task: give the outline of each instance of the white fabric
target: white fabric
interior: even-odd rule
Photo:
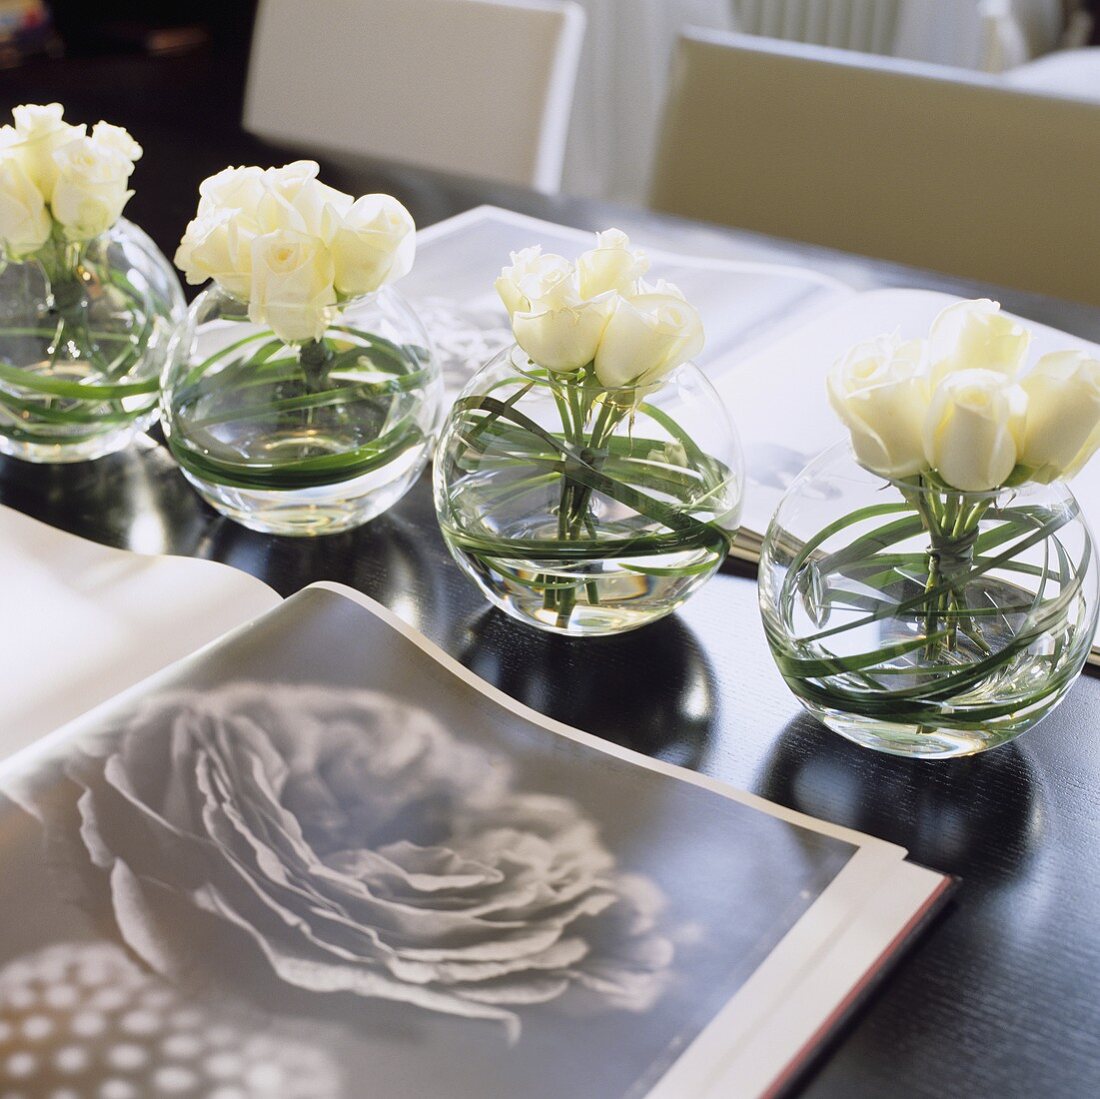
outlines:
[[[741,32],[993,72],[1018,64],[1057,46],[1064,19],[1062,0],[730,0]]]
[[[893,47],[892,56],[985,71],[995,72],[1057,47],[1063,20],[1062,0],[903,0]]]
[[[645,198],[666,91],[671,54],[680,30],[685,24],[717,29],[732,29],[731,0],[577,0],[587,14],[587,27],[568,145],[562,189],[567,193],[641,203]]]
[[[982,68],[989,73],[999,73],[1023,64],[1031,58],[1030,48],[1023,26],[1012,11],[1011,0],[984,0],[980,10],[983,34]]]
[[[1071,98],[1100,102],[1100,46],[1057,52],[1035,60],[1003,74],[1003,80],[1010,86],[1023,90]]]
[[[735,12],[738,31],[837,48],[845,48],[886,55],[891,52],[900,10],[906,0],[732,0]]]

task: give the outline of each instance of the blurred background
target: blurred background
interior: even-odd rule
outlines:
[[[170,196],[182,146],[191,152],[187,195],[203,175],[241,156],[246,132],[286,150],[361,156],[560,194],[632,204],[1067,297],[1100,301],[1090,270],[1071,277],[1036,273],[1021,244],[1011,256],[998,242],[1016,221],[1043,219],[1050,252],[1099,244],[1094,227],[1075,243],[1067,226],[1096,220],[1092,181],[1100,148],[1100,0],[324,0],[95,0],[0,0],[0,106],[61,100],[74,121],[106,119],[127,126],[145,146],[131,216],[148,215],[151,188],[182,217],[186,203]],[[974,224],[978,235],[960,241],[957,228]],[[1071,267],[1062,256],[1046,267]],[[864,194],[851,180],[870,180]]]
[[[238,124],[247,69],[248,51],[256,5],[254,0],[107,0],[0,0],[0,59],[5,97],[51,92],[89,115],[114,114],[126,125],[143,121],[180,123],[197,131],[200,125]]]

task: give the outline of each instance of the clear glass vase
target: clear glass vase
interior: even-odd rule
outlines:
[[[287,344],[269,329],[248,320],[247,306],[213,285],[198,296],[179,335],[163,382],[162,421],[168,444],[188,480],[214,508],[247,527],[267,533],[310,536],[333,533],[358,526],[388,509],[404,495],[428,462],[442,415],[442,384],[425,329],[403,298],[388,286],[336,308],[321,340]]]
[[[81,244],[51,240],[42,250],[20,262],[8,262],[0,270],[0,452],[34,462],[61,463],[93,459],[121,449],[156,420],[159,383],[173,329],[182,321],[187,307],[177,278],[167,260],[142,230],[123,219],[102,236]]]
[[[759,574],[760,601],[767,638],[782,675],[802,704],[828,727],[859,744],[900,755],[940,758],[971,754],[1008,742],[1037,723],[1063,699],[1089,656],[1097,620],[1097,574],[1091,537],[1072,492],[1063,484],[1032,484],[986,492],[958,492],[920,476],[891,483],[861,468],[845,442],[822,454],[794,481],[778,507],[764,541]]]
[[[721,566],[738,523],[743,485],[741,449],[722,403],[702,372],[686,363],[653,385],[606,390],[584,373],[568,378],[535,366],[517,346],[500,353],[471,380],[455,404],[444,427],[434,469],[435,504],[442,531],[452,555],[493,604],[519,620],[544,630],[577,636],[613,633],[639,627],[675,610]]]

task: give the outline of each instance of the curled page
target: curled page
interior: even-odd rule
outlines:
[[[59,1082],[91,1096],[123,1072],[137,1095],[152,1095],[165,1079],[204,1096],[219,1085],[268,1099],[359,1099],[409,1099],[445,1095],[450,1099],[673,1099],[766,1096],[797,1072],[862,990],[945,893],[947,878],[906,863],[902,848],[801,815],[542,718],[480,680],[382,607],[347,589],[325,584],[306,589],[273,611],[46,738],[0,767],[0,1088],[47,1095]]]
[[[101,545],[58,530],[5,507],[0,507],[0,598],[4,604],[0,640],[0,759],[108,698],[278,604],[279,596],[258,579],[225,565],[198,559],[138,554]]]

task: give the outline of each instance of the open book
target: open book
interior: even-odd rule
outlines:
[[[0,508],[6,576],[18,575],[23,595],[0,640],[0,661],[49,666],[53,683],[9,684],[0,703],[5,752],[51,717],[120,692],[0,764],[0,1093],[79,1094],[168,1093],[298,1099],[522,1096],[526,1099],[674,1099],[774,1095],[791,1079],[948,892],[948,878],[907,862],[903,849],[799,814],[548,720],[480,680],[387,610],[346,587],[317,584],[283,602],[252,578],[210,562],[145,557],[97,547]],[[110,638],[110,658],[97,667],[76,660],[100,635]],[[192,656],[160,646],[167,635],[202,645]],[[174,589],[188,598],[147,611]]]
[[[895,331],[905,340],[923,336],[940,310],[960,299],[939,292],[910,289],[858,291],[827,275],[788,265],[697,258],[647,248],[654,269],[680,287],[702,315],[708,342],[698,361],[721,394],[741,438],[747,467],[742,526],[731,553],[744,560],[755,561],[773,512],[789,484],[816,454],[846,437],[846,430],[828,404],[825,377],[833,362],[857,342]],[[422,231],[416,267],[401,285],[427,320],[442,356],[448,384],[455,393],[494,352],[512,342],[507,315],[492,286],[510,252],[537,243],[570,256],[592,246],[592,234],[485,205]],[[1050,351],[1080,348],[1100,358],[1100,346],[1033,321],[1021,319],[1033,336],[1031,359]],[[1089,465],[1071,484],[1085,514],[1100,531],[1100,460]],[[1100,664],[1100,648],[1094,648],[1092,661]]]

